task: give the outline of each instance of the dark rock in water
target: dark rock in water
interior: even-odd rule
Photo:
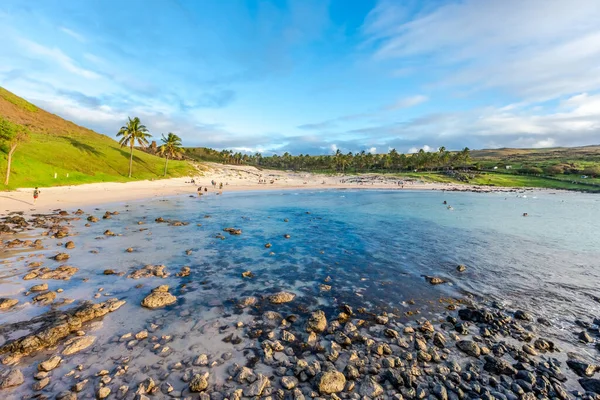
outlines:
[[[533,317],[528,313],[524,311],[520,310],[516,310],[514,314],[514,318],[517,319],[527,321],[533,321]]]
[[[72,266],[64,265],[53,270],[49,268],[45,267],[35,269],[31,271],[23,277],[24,280],[39,279],[67,280],[78,271],[78,268]]]
[[[238,229],[230,227],[228,228],[224,228],[223,231],[230,233],[232,235],[238,235],[242,234],[242,230],[240,229]]]
[[[344,388],[346,383],[346,379],[344,375],[340,372],[336,371],[329,371],[327,372],[321,373],[317,380],[317,389],[321,394],[326,395],[342,392]]]
[[[94,216],[89,216],[87,219],[87,221],[95,223],[98,222],[98,218]]]
[[[208,387],[208,384],[207,377],[203,375],[197,374],[192,378],[192,379],[189,384],[189,388],[191,392],[200,392],[204,390]]]
[[[65,248],[68,249],[74,249],[75,247],[75,245],[73,241],[69,241],[65,244]]]
[[[106,275],[112,275],[116,274],[116,271],[112,269],[107,269],[103,271],[103,274]]]
[[[567,365],[578,375],[582,377],[591,377],[598,371],[600,371],[600,366],[592,364],[577,360],[567,360]]]
[[[538,323],[542,325],[548,326],[552,326],[552,324],[548,319],[541,317],[540,316],[537,320]]]
[[[186,277],[190,275],[191,271],[190,267],[189,266],[185,266],[181,268],[180,272],[176,273],[176,276],[181,277]]]
[[[129,278],[136,279],[142,278],[153,277],[165,278],[169,276],[168,272],[166,270],[166,266],[162,265],[147,265],[142,268],[136,270],[128,276]]]
[[[310,332],[311,331],[316,333],[320,333],[326,330],[327,326],[327,320],[324,312],[320,310],[316,310],[318,311],[313,312],[307,321],[306,330]]]
[[[484,367],[485,370],[491,373],[499,375],[507,375],[511,376],[517,373],[516,369],[507,361],[503,359],[490,356],[486,356],[485,359],[486,361]]]
[[[376,398],[383,395],[384,391],[381,385],[380,385],[371,377],[369,377],[364,380],[360,386],[359,390],[359,394],[368,398]]]
[[[62,261],[66,260],[70,258],[70,255],[66,253],[60,253],[52,257],[57,261]]]
[[[242,277],[247,278],[254,278],[255,276],[252,272],[252,271],[247,270],[249,271],[246,271],[242,272]]]
[[[0,310],[7,310],[15,306],[18,302],[18,300],[16,299],[4,298],[0,298]]]
[[[53,291],[48,291],[50,292],[43,293],[36,296],[33,299],[34,302],[38,302],[45,305],[52,303],[56,298],[57,294]]]
[[[289,239],[291,236],[288,234],[284,234],[284,236],[283,234],[284,238]]]
[[[18,386],[24,383],[24,377],[22,373],[19,369],[12,369],[5,371],[0,372],[0,390],[12,387]]]
[[[458,265],[456,269],[458,272],[462,272],[466,271],[467,267],[465,265],[459,264],[461,265]]]
[[[80,330],[84,323],[96,318],[102,317],[108,313],[115,311],[123,305],[125,301],[114,298],[101,303],[94,304],[87,302],[80,306],[62,313],[58,315],[54,314],[43,323],[42,327],[29,334],[14,340],[9,341],[0,347],[0,354],[10,354],[19,356],[32,354],[47,347],[55,346],[61,340],[65,338],[72,332]]]
[[[280,304],[289,302],[293,301],[296,296],[295,294],[288,292],[283,291],[278,293],[271,295],[267,297],[268,301],[272,303],[273,304]]]
[[[593,342],[593,338],[585,331],[581,331],[578,336],[578,339],[583,342],[586,343],[591,343]]]
[[[592,392],[598,394],[600,394],[600,379],[584,378],[582,378],[578,380],[581,386],[587,391]]]
[[[265,248],[271,248],[272,246],[272,244],[270,243],[266,243],[265,246]]]
[[[481,350],[479,346],[474,342],[469,340],[463,340],[456,342],[456,345],[459,349],[465,353],[474,357],[479,357],[481,354]]]

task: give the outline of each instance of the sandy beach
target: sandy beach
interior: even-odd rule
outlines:
[[[207,195],[214,195],[219,192],[218,185],[223,182],[223,191],[243,191],[299,189],[370,189],[403,190],[428,190],[505,191],[511,188],[491,188],[478,186],[440,183],[429,183],[378,174],[348,175],[327,176],[308,173],[273,170],[260,170],[254,167],[206,163],[204,174],[192,177],[118,183],[111,182],[59,187],[40,188],[40,197],[34,205],[32,196],[33,188],[24,188],[11,192],[1,192],[0,197],[0,213],[37,211],[42,212],[60,208],[71,208],[184,194],[197,194],[197,186],[208,187]],[[212,179],[218,183],[214,189],[211,184]],[[192,178],[195,183],[191,183]]]

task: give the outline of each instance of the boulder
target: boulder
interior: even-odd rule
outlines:
[[[364,380],[360,386],[359,390],[359,394],[368,398],[376,398],[383,395],[384,391],[381,385],[380,385],[371,377],[369,377]]]
[[[61,357],[55,355],[50,358],[49,359],[38,364],[38,370],[40,371],[49,372],[56,368],[60,363],[62,359],[61,358]]]
[[[480,348],[475,342],[468,340],[461,340],[455,343],[458,349],[471,356],[475,357],[479,357],[481,353],[481,349]]]
[[[207,376],[199,374],[195,374],[189,384],[189,388],[191,392],[199,392],[203,391],[208,387],[208,383]]]
[[[68,340],[65,344],[66,346],[61,354],[66,355],[71,355],[81,351],[87,348],[92,345],[95,341],[97,337],[91,336],[79,336]]]
[[[293,301],[296,296],[295,294],[288,292],[283,291],[274,294],[267,297],[268,301],[272,303],[273,304],[280,304],[289,302]]]
[[[11,370],[4,371],[0,373],[0,390],[12,387],[18,386],[24,383],[24,377],[22,373],[19,369],[9,369]]]
[[[56,298],[57,294],[53,291],[49,291],[38,295],[33,298],[33,302],[38,302],[44,305],[46,305],[52,303]]]
[[[586,391],[598,394],[600,394],[600,379],[584,378],[582,378],[578,380],[580,384]]]
[[[142,300],[141,305],[147,308],[154,309],[164,307],[176,303],[177,298],[168,292],[170,286],[162,285],[152,290],[152,292]]]
[[[311,314],[307,321],[306,326],[306,330],[309,332],[313,332],[320,333],[326,330],[327,326],[327,321],[325,313],[321,310],[317,310]]]
[[[70,258],[70,255],[66,253],[60,253],[52,257],[57,261],[62,261],[66,260]]]
[[[42,283],[44,284],[40,284],[32,286],[29,290],[31,292],[39,292],[48,290],[48,284],[46,283]]]
[[[335,371],[330,371],[321,373],[317,380],[317,389],[321,395],[329,395],[334,393],[338,393],[343,391],[346,383],[346,378],[341,372],[333,370]]]
[[[15,306],[18,302],[18,300],[16,299],[4,298],[0,298],[0,310],[7,310]]]

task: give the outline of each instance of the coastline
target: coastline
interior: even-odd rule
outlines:
[[[212,164],[208,163],[208,168],[204,176],[118,183],[112,182],[42,188],[37,204],[33,204],[33,188],[21,188],[11,192],[0,193],[0,215],[15,212],[44,212],[61,208],[71,208],[187,194],[196,195],[197,186],[208,187],[207,195],[213,195],[220,190],[211,186],[211,181],[223,182],[223,192],[263,191],[268,190],[320,190],[355,189],[398,190],[433,190],[487,192],[503,192],[519,190],[535,190],[530,188],[487,187],[465,184],[431,183],[416,181],[405,181],[404,186],[398,185],[402,178],[374,174],[329,176],[273,170],[259,170],[253,167]],[[260,178],[268,183],[258,183]],[[195,184],[189,182],[194,178]]]

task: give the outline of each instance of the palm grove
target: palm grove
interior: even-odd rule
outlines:
[[[133,151],[136,143],[143,148],[149,146],[149,138],[152,137],[145,125],[143,125],[138,117],[132,118],[129,117],[127,124],[120,129],[116,136],[120,139],[119,144],[123,147],[130,147],[130,152],[129,169],[128,176],[132,178]],[[168,171],[168,164],[169,158],[174,159],[183,153],[182,146],[180,137],[173,133],[169,133],[166,137],[163,133],[161,140],[163,144],[158,149],[158,155],[165,157],[164,176],[166,176]]]

